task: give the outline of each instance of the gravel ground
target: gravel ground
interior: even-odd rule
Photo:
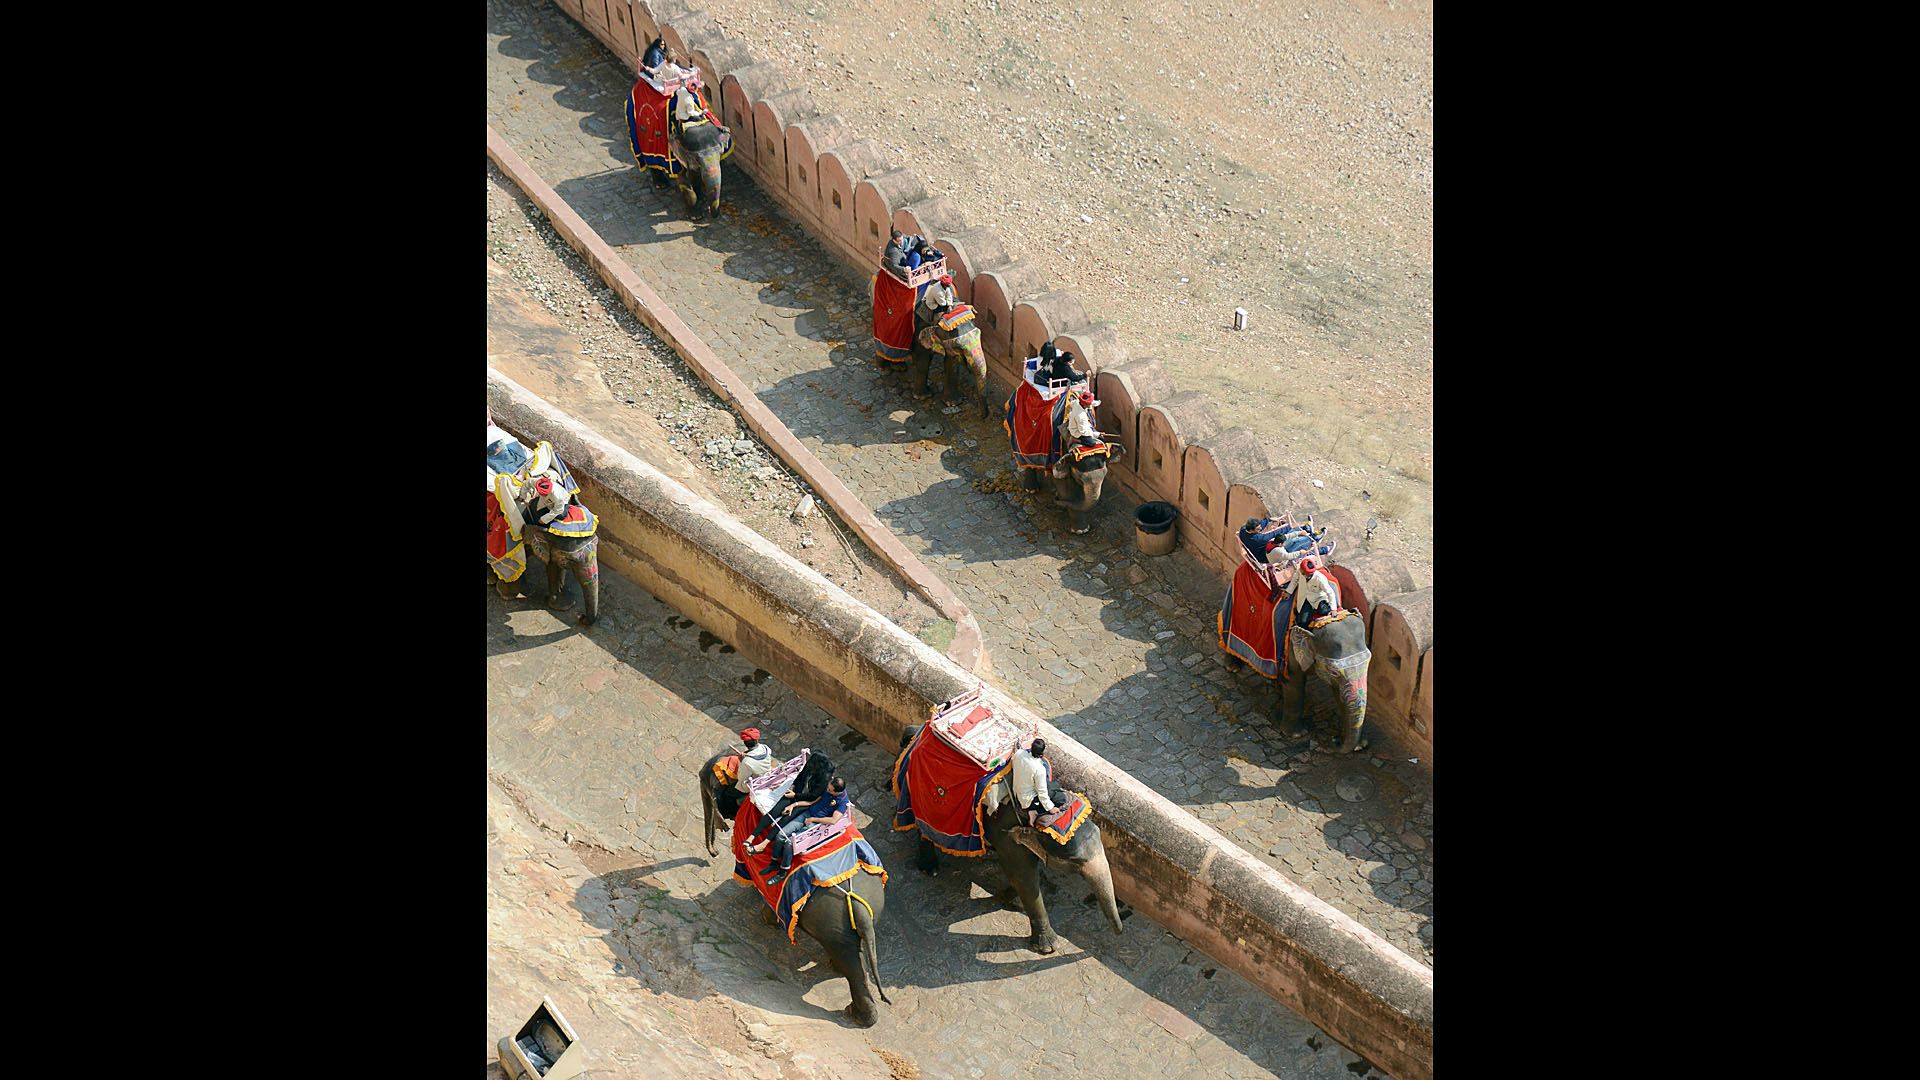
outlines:
[[[942,619],[922,597],[903,586],[821,502],[800,519],[792,513],[812,493],[803,480],[788,470],[693,373],[673,350],[633,316],[492,162],[488,163],[488,255],[580,341],[613,396],[658,425],[666,445],[704,470],[708,488],[728,513],[905,629],[942,648],[951,640],[952,623]]]
[[[1325,482],[1321,509],[1345,508],[1382,522],[1372,547],[1406,558],[1419,585],[1431,584],[1432,440],[1432,4],[1206,0],[1172,6],[1133,0],[1073,6],[997,1],[940,8],[883,0],[702,0],[720,28],[789,70],[789,80],[918,173],[931,193],[950,196],[971,224],[996,228],[1013,256],[1045,266],[1054,287],[1076,290],[1092,318],[1116,323],[1134,357],[1159,356],[1179,388],[1209,391],[1226,426],[1244,425],[1261,436],[1273,461]],[[1248,332],[1230,330],[1233,308],[1250,310]]]

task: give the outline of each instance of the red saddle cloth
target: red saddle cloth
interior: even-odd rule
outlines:
[[[889,362],[904,363],[910,356],[914,330],[914,308],[918,298],[918,290],[900,281],[883,269],[875,272],[873,308],[873,332],[876,358]]]
[[[1035,822],[1039,830],[1061,843],[1067,842],[1091,813],[1091,805],[1081,793],[1070,793],[1069,797],[1056,814],[1049,816],[1043,815]]]
[[[1055,441],[1055,427],[1064,413],[1066,398],[1064,391],[1049,398],[1030,382],[1022,379],[1008,403],[1007,417],[1003,424],[1011,439],[1015,466],[1027,468],[1048,468],[1058,457]]]
[[[1217,620],[1221,649],[1245,661],[1256,671],[1269,678],[1281,678],[1284,672],[1287,622],[1291,617],[1291,608],[1276,609],[1284,597],[1270,598],[1271,589],[1263,577],[1243,560],[1237,566]]]

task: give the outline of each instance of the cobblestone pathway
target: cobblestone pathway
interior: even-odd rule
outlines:
[[[824,255],[742,172],[727,170],[721,219],[699,228],[635,169],[626,143],[623,104],[633,78],[602,46],[551,4],[535,0],[488,0],[488,121],[754,388],[787,425],[974,609],[991,652],[994,677],[1067,731],[1413,957],[1432,963],[1432,789],[1424,771],[1373,732],[1375,755],[1337,756],[1279,738],[1268,716],[1275,688],[1263,679],[1222,669],[1212,627],[1225,580],[1180,552],[1155,560],[1133,550],[1130,500],[1110,490],[1088,536],[1067,536],[1058,513],[1013,490],[1000,426],[915,401],[899,374],[879,371],[871,358],[869,282]]]
[[[496,993],[520,1002],[546,982],[567,988],[566,1008],[621,1022],[637,1036],[610,1029],[608,1040],[658,1039],[721,1007],[709,994],[765,1012],[774,1048],[821,1060],[850,1037],[912,1061],[929,1078],[1106,1076],[1119,1061],[1129,1076],[1346,1080],[1377,1074],[1311,1024],[1137,913],[1116,937],[1076,880],[1058,877],[1048,899],[1061,940],[1059,953],[1043,958],[1024,949],[1027,921],[989,898],[1005,882],[992,860],[953,861],[934,879],[912,870],[910,836],[888,828],[890,798],[882,784],[892,758],[618,574],[603,571],[604,619],[587,632],[528,600],[488,599],[488,764],[490,785],[512,792],[560,851],[543,865],[526,842],[492,860],[527,874],[523,889],[490,876],[490,955]],[[803,934],[795,946],[765,921],[755,892],[732,881],[728,849],[706,860],[694,771],[748,723],[759,727],[780,755],[811,745],[827,752],[848,780],[857,820],[891,872],[878,949],[882,977],[892,1000],[873,1029],[853,1029],[831,1014],[850,1001],[845,982],[826,967],[824,953]],[[570,924],[548,910],[563,896],[582,916]],[[496,1029],[517,1004],[491,1003]],[[697,1053],[682,1065],[689,1076],[703,1073]],[[583,876],[568,855],[593,869]]]

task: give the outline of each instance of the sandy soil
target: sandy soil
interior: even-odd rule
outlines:
[[[999,1],[942,7],[887,0],[702,0],[720,27],[752,44],[757,59],[790,65],[792,82],[920,173],[930,192],[954,198],[970,224],[995,227],[1014,256],[1045,265],[1054,286],[1075,289],[1094,319],[1115,322],[1135,357],[1159,356],[1179,388],[1209,391],[1226,426],[1246,426],[1261,436],[1273,461],[1324,482],[1320,509],[1344,508],[1381,522],[1372,547],[1405,557],[1420,584],[1431,584],[1432,456],[1432,14],[1430,2],[1215,0],[1178,4],[1125,0],[1072,6]],[[1249,331],[1230,330],[1234,307],[1250,310]]]

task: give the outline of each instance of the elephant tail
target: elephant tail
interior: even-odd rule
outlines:
[[[888,1004],[892,1004],[885,992],[878,968],[877,949],[877,928],[874,922],[871,909],[862,901],[851,906],[850,918],[861,941],[862,962],[869,972],[880,999]],[[853,893],[848,889],[850,898]]]

